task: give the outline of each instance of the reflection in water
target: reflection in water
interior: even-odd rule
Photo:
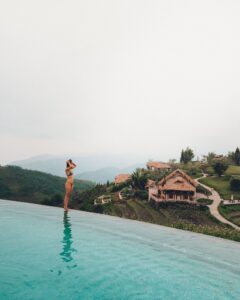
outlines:
[[[77,252],[76,251],[73,247],[72,230],[70,221],[70,217],[69,217],[67,212],[64,212],[63,221],[64,226],[62,243],[63,245],[63,249],[60,255],[63,261],[68,263],[72,261],[73,259],[73,255],[72,257],[73,252]],[[75,265],[71,267],[69,266],[71,268],[76,267],[76,265]]]

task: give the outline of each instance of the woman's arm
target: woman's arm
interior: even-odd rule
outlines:
[[[76,164],[72,162],[71,164],[71,168],[73,169],[78,166]]]

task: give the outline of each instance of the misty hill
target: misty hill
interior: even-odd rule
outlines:
[[[124,168],[115,168],[111,167],[99,169],[94,171],[84,172],[76,175],[75,178],[86,180],[89,180],[96,183],[105,183],[108,181],[112,182],[114,180],[115,176],[121,173],[132,173],[137,168],[142,168],[146,165],[142,164],[137,164]]]
[[[10,162],[9,165],[17,166],[30,170],[35,170],[37,171],[49,173],[53,175],[64,176],[65,176],[64,167],[65,169],[65,163],[66,159],[62,157],[59,157],[51,155],[40,155],[42,156],[37,156],[29,158],[24,160]]]
[[[148,161],[142,157],[136,157],[129,155],[101,155],[79,156],[74,155],[64,156],[42,155],[19,161],[15,161],[8,164],[13,165],[19,166],[23,168],[31,170],[35,170],[48,173],[55,175],[61,176],[65,176],[65,161],[70,158],[77,164],[77,168],[75,172],[80,174],[80,178],[83,178],[81,173],[86,173],[86,178],[88,179],[92,178],[98,182],[105,182],[106,179],[112,180],[114,177],[116,172],[112,171],[107,171],[107,169],[126,169],[133,170],[133,167],[128,167],[133,165],[136,167],[144,165],[138,161],[143,162]],[[96,172],[103,175],[95,175],[91,173],[88,177],[88,172]],[[106,172],[100,171],[102,169],[106,169]]]
[[[50,199],[58,194],[61,201],[64,195],[65,183],[66,179],[61,177],[55,176],[41,172],[37,171],[26,170],[16,166],[7,166],[5,167],[0,167],[0,198],[5,199],[35,203],[41,203],[45,200]],[[91,182],[79,180],[75,180],[74,189],[78,191],[82,191],[94,186]]]

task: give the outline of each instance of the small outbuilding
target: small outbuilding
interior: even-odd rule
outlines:
[[[125,182],[131,178],[131,175],[129,174],[120,174],[116,176],[114,182],[116,185]]]
[[[103,195],[94,200],[94,205],[103,205],[111,202],[111,196],[109,195]]]
[[[160,171],[169,171],[171,170],[171,166],[167,163],[162,162],[150,161],[146,164],[148,170],[157,171],[157,170]]]

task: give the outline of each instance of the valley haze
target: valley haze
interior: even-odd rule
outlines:
[[[19,161],[14,161],[9,163],[8,165],[12,165],[19,166],[26,169],[40,171],[60,176],[65,176],[65,161],[71,157],[75,161],[77,165],[77,169],[75,171],[75,178],[79,179],[83,179],[92,181],[96,183],[105,183],[108,181],[113,181],[115,176],[121,173],[132,173],[136,168],[140,168],[145,167],[145,161],[143,157],[134,157],[130,155],[126,156],[121,155],[112,155],[78,156],[69,156],[39,155],[31,158]]]

